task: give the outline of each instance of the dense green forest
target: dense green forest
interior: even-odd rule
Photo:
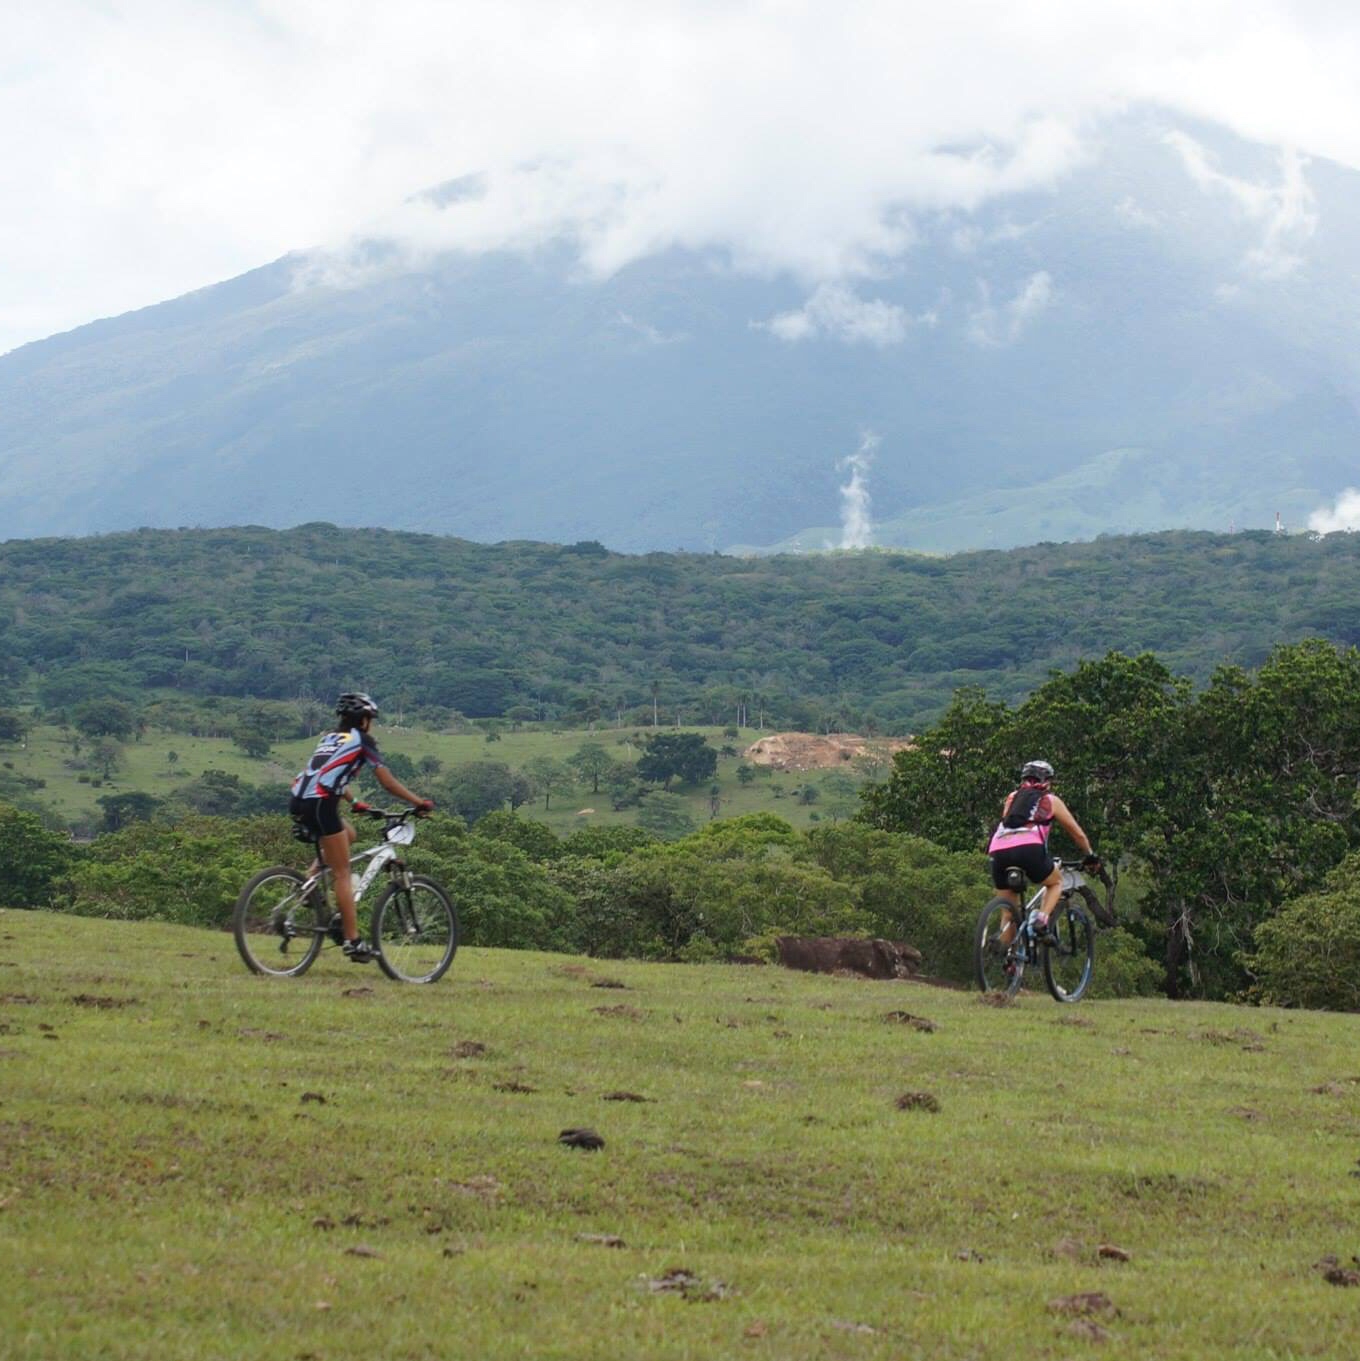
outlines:
[[[366,686],[388,706],[437,723],[444,712],[569,720],[650,717],[654,700],[670,721],[728,723],[743,717],[789,727],[912,731],[940,716],[959,685],[980,685],[996,698],[1017,702],[1051,673],[1110,650],[1155,652],[1173,672],[1202,683],[1222,661],[1258,666],[1276,644],[1315,635],[1346,644],[1360,639],[1360,538],[1178,532],[940,558],[884,552],[748,559],[696,554],[618,555],[593,543],[480,545],[456,539],[313,524],[282,532],[259,529],[153,531],[0,544],[0,673],[12,693],[55,710],[99,696],[142,698],[150,691],[196,696],[327,699],[341,687]]]

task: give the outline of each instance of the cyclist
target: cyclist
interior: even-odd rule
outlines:
[[[1035,932],[1043,933],[1061,892],[1061,873],[1048,848],[1049,833],[1055,821],[1067,832],[1085,854],[1084,866],[1099,866],[1089,839],[1063,800],[1051,791],[1055,771],[1049,761],[1035,760],[1023,765],[1020,786],[1006,797],[1001,818],[988,845],[994,887],[999,895],[1020,906],[1020,896],[1006,884],[1006,870],[1018,866],[1032,883],[1044,885],[1043,903],[1032,919]],[[1014,921],[1008,921],[1000,936],[1008,944],[1015,931]]]
[[[380,711],[369,695],[360,692],[346,692],[337,698],[337,730],[324,734],[306,767],[298,773],[291,786],[290,814],[318,846],[318,859],[308,871],[314,873],[322,860],[331,869],[341,920],[344,953],[352,962],[365,963],[377,958],[374,949],[359,937],[356,908],[349,866],[350,850],[356,835],[352,825],[340,815],[340,800],[349,800],[357,812],[367,811],[369,806],[356,800],[346,787],[364,764],[370,765],[383,788],[424,814],[434,810],[434,803],[407,790],[387,769],[369,729]]]

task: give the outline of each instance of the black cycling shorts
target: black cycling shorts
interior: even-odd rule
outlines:
[[[290,801],[289,811],[294,820],[300,824],[315,838],[337,834],[344,830],[339,808],[340,800],[336,798],[302,798],[294,796]]]
[[[1038,884],[1046,880],[1053,871],[1056,863],[1045,845],[1030,844],[1016,847],[990,855],[993,884],[998,889],[1007,888],[1006,871],[1013,866],[1021,868],[1031,883]]]

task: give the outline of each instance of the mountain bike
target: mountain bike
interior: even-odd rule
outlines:
[[[1019,905],[997,895],[982,910],[977,924],[974,946],[975,979],[983,992],[998,992],[1014,998],[1022,986],[1027,967],[1040,963],[1049,993],[1059,1003],[1076,1002],[1087,992],[1094,973],[1096,921],[1113,926],[1113,885],[1103,868],[1098,873],[1108,892],[1104,905],[1076,869],[1058,862],[1063,883],[1061,894],[1044,933],[1036,932],[1030,919],[1042,902],[1044,891],[1041,885],[1029,900]],[[1017,867],[1007,871],[1008,887],[1019,894],[1026,885],[1025,873]]]
[[[389,878],[372,911],[371,942],[385,975],[398,982],[431,983],[442,977],[452,962],[460,940],[457,913],[447,891],[428,877],[412,873],[399,856],[399,848],[414,842],[413,809],[396,813],[375,809],[360,815],[384,821],[380,844],[350,856],[352,869],[367,860],[369,865],[354,880],[355,905],[383,872]],[[234,910],[233,929],[237,947],[247,967],[259,975],[294,978],[307,972],[325,946],[343,944],[339,913],[332,909],[326,892],[332,872],[325,866],[308,877],[288,866],[274,866],[255,875],[242,890]]]

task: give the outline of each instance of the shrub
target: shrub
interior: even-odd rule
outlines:
[[[1347,1011],[1360,1011],[1360,900],[1345,880],[1353,882],[1360,856],[1351,856],[1333,873],[1323,890],[1288,901],[1275,916],[1260,924],[1255,931],[1255,953],[1244,960],[1255,981],[1249,993],[1252,999],[1268,1005]]]
[[[73,850],[68,837],[47,829],[38,815],[0,803],[0,845],[4,848],[6,868],[0,879],[0,907],[39,907],[47,905],[52,899],[56,882],[73,860]]]
[[[1156,961],[1149,957],[1143,944],[1135,935],[1117,927],[1097,934],[1094,974],[1089,995],[1096,998],[1117,998],[1154,995],[1161,992],[1164,979],[1164,969]]]

